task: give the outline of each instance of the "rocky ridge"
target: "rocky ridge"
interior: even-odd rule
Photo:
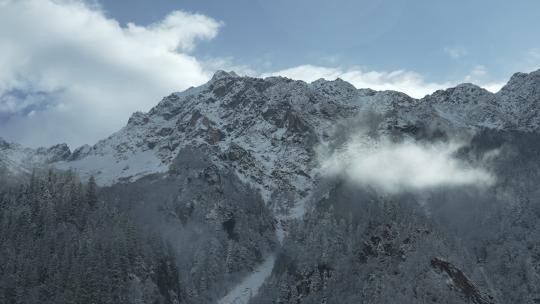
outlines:
[[[60,168],[71,168],[85,175],[95,175],[100,184],[110,184],[124,180],[134,180],[147,174],[166,171],[180,150],[187,145],[207,145],[213,148],[216,163],[234,167],[239,176],[259,188],[267,202],[274,195],[292,195],[295,202],[305,196],[311,188],[310,182],[316,173],[315,154],[314,147],[327,139],[338,122],[354,117],[364,109],[383,115],[387,121],[385,128],[405,128],[418,122],[459,125],[467,127],[536,131],[540,128],[539,95],[540,70],[528,74],[516,73],[498,93],[494,94],[472,84],[462,84],[452,88],[437,91],[419,100],[395,91],[375,91],[368,89],[359,89],[340,79],[329,81],[321,79],[310,84],[281,77],[256,78],[239,76],[232,72],[217,71],[209,82],[204,85],[167,96],[147,113],[137,112],[132,115],[124,128],[93,146],[84,145],[71,152],[65,144],[34,150],[2,141],[3,162],[11,167],[26,170],[35,165],[45,163]]]

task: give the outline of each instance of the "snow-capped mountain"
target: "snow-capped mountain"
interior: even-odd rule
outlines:
[[[421,104],[426,105],[430,108],[435,110],[438,115],[451,121],[456,124],[460,123],[470,126],[523,131],[538,131],[540,127],[540,114],[539,109],[540,93],[538,88],[540,84],[540,70],[530,73],[517,73],[513,75],[508,83],[498,92],[494,94],[473,84],[462,84],[450,89],[440,90],[420,100]]]
[[[174,93],[164,99],[148,113],[134,113],[123,129],[92,147],[85,146],[76,150],[68,160],[56,162],[52,165],[59,168],[71,168],[85,175],[93,174],[101,184],[110,184],[120,180],[132,180],[149,173],[165,172],[179,151],[187,146],[209,145],[212,152],[212,157],[218,165],[233,168],[239,177],[259,189],[267,202],[274,196],[281,196],[279,200],[291,204],[304,198],[311,191],[314,166],[315,144],[322,141],[338,120],[353,116],[358,110],[363,99],[372,100],[373,96],[364,96],[351,85],[340,80],[330,82],[321,80],[310,84],[279,77],[261,79],[237,76],[233,73],[218,71],[206,85],[179,93]]]
[[[94,175],[100,185],[110,185],[120,181],[132,181],[148,174],[166,172],[180,150],[188,146],[208,145],[217,166],[232,168],[241,179],[261,191],[263,198],[277,208],[302,214],[302,203],[312,190],[318,169],[316,147],[329,139],[335,127],[342,121],[355,117],[362,111],[371,111],[384,117],[383,132],[394,129],[403,130],[422,124],[450,125],[468,128],[484,128],[529,131],[538,131],[540,127],[540,70],[528,74],[516,73],[498,93],[494,94],[472,84],[462,84],[452,88],[437,91],[421,99],[414,99],[400,92],[359,89],[340,79],[329,81],[321,79],[310,83],[280,77],[256,78],[239,76],[233,72],[218,71],[207,84],[167,96],[147,113],[137,112],[130,117],[126,126],[93,146],[84,145],[71,152],[65,144],[31,150],[2,140],[0,162],[11,171],[29,171],[33,166],[48,165],[61,169],[72,169],[85,178]]]
[[[351,84],[339,79],[334,81],[318,80],[310,84],[279,77],[260,78],[240,77],[233,73],[218,71],[209,82],[204,85],[167,96],[147,113],[134,113],[124,128],[93,146],[82,146],[68,156],[44,158],[58,168],[71,168],[85,175],[95,175],[100,184],[110,184],[122,180],[133,180],[146,174],[166,171],[178,152],[185,146],[207,144],[213,148],[215,161],[233,166],[239,176],[261,190],[266,201],[275,193],[293,192],[295,201],[309,193],[314,172],[314,146],[327,138],[338,121],[356,116],[361,110],[369,109],[387,117],[389,127],[402,127],[420,121],[424,122],[438,120],[454,125],[528,131],[537,131],[540,127],[540,70],[528,74],[516,73],[500,92],[494,94],[472,84],[464,84],[444,90],[440,90],[419,100],[398,92],[354,88]],[[53,149],[65,151],[65,145]],[[45,155],[41,149],[36,155]],[[40,157],[30,157],[34,162]]]
[[[518,73],[496,94],[471,84],[463,84],[416,99],[399,92],[358,89],[343,80],[319,80],[309,83],[278,77],[259,78],[241,77],[232,72],[218,71],[207,84],[167,96],[147,113],[135,112],[122,129],[92,146],[85,145],[71,152],[65,144],[34,150],[0,140],[0,166],[14,173],[24,173],[41,166],[75,170],[84,178],[95,176],[98,184],[114,189],[156,174],[180,188],[188,211],[194,209],[192,201],[200,203],[197,220],[208,226],[226,230],[228,234],[215,242],[215,247],[242,254],[240,261],[261,262],[258,268],[222,299],[220,303],[245,303],[261,288],[261,295],[255,303],[277,298],[279,303],[321,303],[335,295],[328,289],[341,279],[361,274],[370,290],[342,302],[359,302],[367,296],[387,304],[393,296],[372,290],[383,290],[383,285],[415,279],[411,290],[399,291],[410,298],[439,302],[441,294],[447,303],[496,303],[496,299],[520,297],[504,290],[505,283],[492,281],[484,272],[484,268],[498,269],[499,264],[475,261],[472,255],[459,258],[462,250],[476,251],[480,245],[463,245],[436,220],[439,205],[420,202],[436,196],[429,192],[417,197],[382,194],[370,188],[359,190],[340,181],[321,178],[320,149],[340,142],[343,128],[358,121],[373,125],[376,134],[366,134],[366,145],[370,145],[372,137],[397,135],[427,141],[462,129],[470,133],[470,144],[458,151],[463,158],[489,160],[506,179],[496,182],[493,200],[498,201],[508,197],[519,197],[521,201],[505,204],[478,223],[486,225],[507,208],[518,208],[521,217],[529,199],[521,199],[523,185],[515,186],[515,173],[506,167],[520,154],[500,143],[509,142],[530,154],[524,143],[530,134],[540,133],[540,70],[528,74]],[[261,212],[264,222],[264,236],[259,239],[260,248],[272,248],[276,237],[283,249],[263,256],[263,251],[248,257],[252,231],[240,246],[234,231],[235,220],[247,218],[229,196],[224,204],[222,195],[234,193],[240,183],[258,192],[271,212]],[[220,188],[221,178],[234,173],[234,181],[227,192]],[[478,153],[489,148],[506,156],[494,160]],[[239,272],[246,271],[229,251],[226,257]],[[204,160],[191,166],[190,161],[198,152]],[[191,191],[192,176],[199,178],[197,191]],[[366,205],[360,211],[352,202],[360,198]],[[437,198],[444,203],[451,196],[442,191]],[[487,201],[486,197],[465,197],[469,201]],[[501,227],[498,242],[503,242],[507,232]],[[538,273],[528,274],[527,282],[533,284]],[[528,264],[537,265],[535,254],[531,253]],[[211,198],[198,201],[207,192],[212,192]],[[197,257],[197,263],[206,265],[203,257]],[[519,168],[530,167],[530,163],[522,162]],[[360,121],[367,116],[375,122]]]

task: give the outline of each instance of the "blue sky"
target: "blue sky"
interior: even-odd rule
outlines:
[[[147,24],[157,21],[172,10],[185,10],[204,14],[225,23],[219,34],[213,41],[199,45],[196,53],[203,57],[229,57],[239,64],[244,64],[263,71],[268,68],[279,70],[302,64],[351,67],[358,66],[373,70],[413,70],[423,74],[431,80],[440,82],[462,78],[477,66],[483,65],[489,72],[482,81],[503,81],[513,72],[531,67],[526,57],[531,56],[530,52],[540,47],[540,1],[472,1],[468,0],[448,1],[419,0],[415,1],[396,0],[348,1],[285,0],[267,1],[257,0],[223,1],[165,0],[150,1],[135,0],[100,0],[108,15],[124,23],[131,22]]]
[[[217,69],[233,70],[242,75],[257,76],[280,75],[309,82],[319,78],[334,79],[339,77],[360,88],[368,87],[379,90],[398,90],[419,98],[436,90],[454,86],[462,82],[472,82],[496,92],[515,71],[527,72],[540,68],[540,1],[432,1],[379,0],[367,1],[277,0],[273,1],[251,0],[226,1],[174,0],[0,0],[0,137],[34,147],[66,142],[73,148],[84,143],[92,144],[124,126],[130,115],[136,111],[147,111],[164,96],[206,82]]]

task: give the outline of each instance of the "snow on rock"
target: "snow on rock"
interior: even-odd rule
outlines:
[[[41,167],[53,162],[67,159],[71,154],[69,147],[65,144],[60,144],[52,146],[48,148],[43,148],[43,147],[35,149],[27,148],[15,143],[8,142],[0,138],[0,168],[3,167],[13,173],[27,173],[31,172],[33,168]]]
[[[80,173],[82,179],[87,179],[92,175],[96,177],[96,181],[102,185],[110,185],[118,181],[132,181],[148,174],[166,172],[169,168],[164,164],[150,151],[144,151],[130,155],[124,159],[116,159],[111,155],[105,155],[101,156],[95,155],[90,155],[81,159],[73,161],[62,161],[54,164],[56,168],[65,170],[69,169]]]

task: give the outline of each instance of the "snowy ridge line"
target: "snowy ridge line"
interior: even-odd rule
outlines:
[[[340,79],[334,81],[318,80],[309,84],[280,77],[257,78],[241,77],[232,72],[218,71],[209,82],[201,86],[167,96],[160,103],[147,113],[135,112],[125,127],[92,147],[83,146],[70,153],[68,146],[58,145],[50,148],[30,149],[0,141],[0,165],[8,163],[8,159],[12,161],[9,165],[29,169],[33,166],[51,163],[61,168],[71,167],[84,175],[90,175],[88,165],[92,162],[103,165],[101,169],[93,171],[99,183],[108,184],[123,180],[132,180],[145,175],[166,170],[180,149],[191,143],[205,143],[227,149],[231,141],[252,152],[259,170],[267,172],[278,169],[286,171],[291,164],[299,164],[298,170],[306,171],[305,143],[292,143],[294,133],[312,132],[315,137],[322,138],[327,129],[343,118],[352,117],[362,108],[369,108],[378,113],[391,116],[389,122],[397,126],[405,126],[414,120],[437,119],[466,126],[531,131],[540,130],[540,110],[536,88],[540,85],[540,70],[528,74],[516,73],[498,93],[494,94],[472,84],[463,84],[444,90],[440,90],[421,99],[415,99],[396,91],[375,91],[368,89],[359,89]],[[127,158],[148,158],[153,154],[158,159],[137,169]],[[258,176],[255,183],[264,184],[271,182],[272,178]],[[286,184],[294,184],[294,172],[288,172]],[[132,170],[122,170],[128,165]],[[283,157],[277,158],[268,155],[279,155]],[[118,170],[121,162],[124,166]],[[88,157],[86,162],[79,162]]]

